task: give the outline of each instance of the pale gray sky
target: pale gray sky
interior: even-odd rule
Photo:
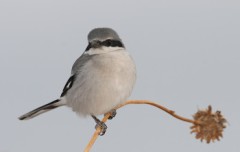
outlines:
[[[192,114],[196,112],[197,108],[206,108],[210,103],[214,110],[221,110],[230,123],[224,133],[224,137],[221,141],[210,144],[202,143],[194,138],[189,129],[190,125],[175,119],[168,115],[152,107],[139,105],[128,106],[119,110],[116,118],[106,123],[109,127],[105,136],[99,138],[92,149],[93,152],[121,151],[137,151],[141,152],[154,151],[218,152],[239,152],[240,126],[240,94],[240,0],[157,0],[153,1],[127,0],[115,1],[109,0],[95,1],[71,0],[67,1],[63,0],[0,0],[0,67],[1,71],[0,88],[1,95],[0,110],[0,152],[34,152],[51,151],[63,152],[67,151],[76,152],[83,151],[93,132],[95,124],[92,119],[80,118],[66,107],[57,109],[28,121],[20,121],[16,118],[26,112],[51,101],[59,96],[63,87],[69,76],[72,64],[82,53],[87,45],[87,34],[94,27],[112,27],[118,32],[135,61],[137,65],[138,75],[137,83],[130,99],[147,99],[157,102],[174,110],[179,114],[191,118]]]

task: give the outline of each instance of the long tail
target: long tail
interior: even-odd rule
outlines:
[[[56,108],[61,106],[65,104],[64,103],[61,99],[56,99],[58,100],[55,100],[47,104],[33,110],[19,117],[19,120],[27,120],[35,117],[41,114],[49,111]]]

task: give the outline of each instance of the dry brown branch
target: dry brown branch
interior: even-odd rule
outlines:
[[[97,139],[99,135],[100,131],[101,133],[101,129],[99,126],[94,133],[92,137],[84,151],[85,152],[89,152],[93,145]],[[111,114],[109,113],[107,114],[106,114],[102,120],[102,122],[106,123],[105,122],[107,121]]]
[[[129,100],[115,108],[118,109],[122,107],[129,104],[148,104],[156,107],[168,113],[176,118],[187,122],[194,123],[195,123],[194,121],[180,116],[176,115],[174,111],[168,109],[160,105],[150,101],[144,100]],[[101,130],[100,128],[97,128],[88,144],[84,151],[85,152],[89,152],[93,145],[97,139]],[[110,114],[106,114],[102,120],[102,122],[106,122],[107,121],[109,116],[110,116]]]
[[[208,120],[210,119],[205,118],[205,114],[201,115],[202,111],[198,111],[195,115],[194,120],[189,119],[178,115],[173,111],[165,107],[150,101],[146,100],[129,100],[115,108],[116,110],[126,105],[131,104],[147,104],[158,108],[164,111],[174,117],[180,120],[191,123],[194,125],[194,126],[190,128],[196,128],[195,126],[200,126],[204,129],[208,128],[209,129],[208,134],[214,131],[214,133],[216,129],[214,130],[208,125],[206,125],[206,123],[205,119]],[[212,113],[212,112],[208,110],[209,115],[217,115],[219,119],[215,118],[216,122],[211,123],[213,124],[214,123],[218,126],[222,126],[224,127],[220,128],[221,134],[219,134],[216,138],[216,134],[214,134],[215,136],[211,138],[211,137],[208,136],[207,141],[209,144],[209,140],[213,140],[214,141],[215,139],[219,140],[219,137],[222,137],[222,132],[225,127],[226,118],[225,120],[221,114],[220,116],[220,111],[215,112],[217,113]],[[97,128],[88,144],[85,149],[84,152],[89,152],[93,145],[97,139],[101,130],[100,128]],[[102,120],[102,122],[106,122],[110,116],[111,114],[109,113],[107,114],[106,114]],[[196,114],[202,116],[200,117],[204,117],[200,120],[195,118],[196,116]],[[205,137],[201,137],[201,141],[202,140],[206,138]],[[191,132],[197,132],[196,129]],[[200,139],[199,135],[195,137],[198,139],[199,137]],[[203,118],[204,120],[204,121],[202,120]],[[211,126],[213,126],[212,124]],[[219,127],[218,128],[219,130]]]
[[[118,109],[126,105],[131,104],[146,104],[157,107],[158,108],[166,112],[176,118],[183,121],[191,123],[197,123],[196,121],[189,119],[183,117],[176,114],[175,113],[175,112],[169,109],[168,109],[165,107],[150,101],[146,100],[130,100],[128,101],[127,101],[123,104],[118,106],[116,109]]]

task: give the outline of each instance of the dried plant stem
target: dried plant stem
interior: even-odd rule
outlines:
[[[93,145],[97,139],[99,135],[100,131],[101,133],[101,129],[99,126],[94,133],[92,137],[84,151],[85,152],[89,152]],[[105,122],[107,121],[111,114],[109,113],[107,114],[106,114],[102,120],[102,122],[106,123]]]
[[[120,105],[115,109],[118,109],[126,105],[131,104],[146,104],[157,107],[158,108],[168,113],[174,117],[180,120],[191,123],[198,123],[193,120],[185,118],[176,114],[175,113],[175,112],[169,109],[168,109],[165,107],[150,101],[146,100],[130,100],[128,101],[127,101],[121,105]]]
[[[176,114],[175,113],[175,112],[169,109],[168,109],[165,107],[150,101],[146,100],[129,100],[115,108],[116,109],[118,109],[126,105],[131,104],[146,104],[157,107],[158,108],[166,112],[176,118],[183,121],[195,124],[197,124],[199,123],[195,121],[190,119],[185,118]],[[97,128],[88,144],[84,151],[85,152],[89,152],[93,145],[97,139],[101,130],[100,128]],[[108,119],[110,115],[110,113],[106,114],[102,120],[102,122],[106,122]]]

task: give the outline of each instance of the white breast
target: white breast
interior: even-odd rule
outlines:
[[[88,114],[98,115],[106,113],[113,109],[113,108],[127,100],[131,93],[136,79],[136,72],[135,65],[131,57],[128,52],[123,49],[114,50],[114,51],[110,49],[104,52],[102,50],[96,50],[95,48],[95,52],[89,52],[95,54],[82,68],[73,85],[66,96],[67,106],[71,107],[73,111],[74,111],[81,115],[90,115]]]

